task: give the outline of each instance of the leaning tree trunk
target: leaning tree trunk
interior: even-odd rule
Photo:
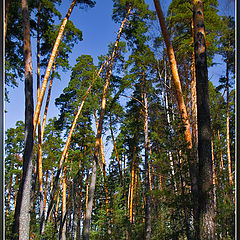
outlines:
[[[35,132],[42,104],[43,99],[47,85],[48,80],[51,72],[51,70],[56,54],[61,41],[62,36],[66,25],[74,7],[77,1],[78,0],[73,0],[63,21],[59,30],[58,35],[53,48],[48,64],[46,71],[41,88],[41,89],[34,114],[33,125],[34,123],[34,129],[33,134],[35,134]]]
[[[196,76],[197,102],[198,137],[199,170],[199,206],[200,222],[199,226],[200,230],[200,239],[215,239],[215,230],[214,221],[215,211],[214,207],[213,180],[212,164],[211,151],[211,134],[210,121],[209,98],[208,81],[207,58],[206,52],[205,33],[204,21],[203,8],[203,4],[202,0],[194,0],[193,3],[194,36],[194,46],[195,56]]]
[[[23,165],[23,173],[22,178],[18,192],[17,201],[15,211],[13,231],[14,235],[19,231],[19,240],[24,240],[29,239],[30,223],[30,200],[31,192],[32,170],[33,146],[33,84],[32,61],[31,51],[30,30],[30,26],[28,6],[27,0],[22,0],[23,31],[24,43],[24,50],[25,76],[25,138],[24,142]]]

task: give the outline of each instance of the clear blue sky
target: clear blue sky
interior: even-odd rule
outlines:
[[[119,26],[114,23],[111,18],[112,10],[112,0],[96,0],[96,7],[83,10],[76,6],[70,18],[74,23],[83,33],[83,41],[79,42],[76,47],[75,46],[70,57],[70,62],[73,67],[77,57],[83,54],[90,54],[94,59],[95,63],[97,63],[97,56],[107,53],[107,47],[109,43],[114,41],[116,37],[116,33],[118,30]],[[16,121],[20,120],[24,120],[24,82],[19,82],[19,87],[13,89],[9,88],[9,93],[10,103],[6,103],[5,107],[7,111],[5,115],[5,129],[15,126]],[[68,85],[71,70],[66,73],[61,73],[61,81],[57,80],[54,81],[49,109],[48,117],[53,117],[58,115],[58,111],[54,104],[55,98],[59,97],[63,89]],[[219,3],[220,14],[229,14],[234,15],[235,12],[234,7],[234,1],[230,0],[221,0]],[[218,66],[209,69],[209,77],[214,83],[215,86],[219,77],[224,73],[223,71],[224,67]],[[64,3],[60,6],[60,10],[64,18],[71,1],[63,0]],[[35,73],[34,76],[34,83],[36,83],[36,52],[33,52],[33,68]],[[170,1],[166,0],[161,1],[163,10],[166,10]],[[153,1],[147,0],[150,5],[150,9],[153,9]],[[34,93],[36,96],[36,84],[34,86]],[[217,58],[215,62],[220,62],[221,59]],[[37,44],[32,43],[33,48]],[[36,104],[36,100],[35,98],[34,104]]]

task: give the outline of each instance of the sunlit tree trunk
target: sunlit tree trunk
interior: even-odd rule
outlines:
[[[56,54],[61,41],[62,36],[66,25],[74,7],[77,1],[78,0],[73,0],[63,21],[59,30],[58,35],[53,48],[48,64],[46,71],[41,88],[41,89],[38,100],[36,106],[34,114],[33,123],[34,127],[33,134],[35,134],[36,127],[40,112],[43,99],[47,85],[48,80],[51,72],[51,70]]]
[[[163,14],[159,0],[154,0],[154,2],[161,28],[163,37],[167,48],[167,53],[169,61],[175,87],[177,96],[177,100],[180,114],[181,114],[183,123],[185,127],[185,129],[184,133],[185,139],[188,144],[190,149],[192,148],[191,131],[189,119],[187,113],[186,104],[185,106],[183,95],[181,84],[178,72],[177,65],[174,52],[169,36],[167,32],[166,26]]]
[[[28,4],[27,0],[22,0],[23,31],[24,46],[24,50],[25,76],[25,138],[24,142],[23,165],[23,174],[22,178],[18,192],[17,202],[14,216],[15,220],[13,228],[13,234],[19,232],[19,240],[24,240],[29,239],[30,229],[30,202],[31,192],[32,170],[33,144],[33,84],[32,61],[31,51],[30,28],[29,13],[28,8]]]
[[[4,28],[4,39],[6,39],[7,29],[8,15],[10,4],[11,0],[5,0],[5,13]]]
[[[221,148],[222,150],[221,145],[221,141],[220,132],[218,129],[218,138],[219,142],[218,146],[219,144],[220,158],[220,170],[222,171],[224,166],[223,163],[223,156],[222,152]]]
[[[195,61],[196,75],[197,103],[198,134],[198,143],[199,165],[199,204],[200,222],[199,226],[200,230],[200,239],[215,239],[215,229],[214,220],[215,212],[214,206],[213,179],[212,162],[211,153],[211,134],[210,121],[209,98],[208,81],[207,58],[206,51],[205,34],[204,19],[203,8],[203,4],[202,0],[193,0],[194,38]]]
[[[128,206],[129,210],[129,219],[132,224],[133,222],[133,198],[134,184],[134,180],[136,164],[136,145],[134,145],[133,152],[132,168],[131,173],[131,179],[129,193],[129,197],[128,195],[129,201],[127,202],[129,202]]]

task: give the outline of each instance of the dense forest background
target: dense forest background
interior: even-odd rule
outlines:
[[[199,0],[172,0],[171,2],[135,0],[123,0],[103,1],[100,10],[108,9],[113,21],[91,32],[95,41],[106,45],[102,48],[84,41],[86,33],[80,29],[80,14],[91,16],[82,24],[86,29],[101,20],[98,14],[92,15],[92,11],[99,6],[100,1],[84,0],[63,1],[59,0],[5,0],[5,52],[6,108],[7,112],[5,146],[5,213],[6,239],[140,239],[235,239],[235,79],[235,20],[233,12],[234,1]],[[17,85],[24,85],[24,91],[20,95]],[[84,54],[90,48],[96,49],[93,54]],[[109,40],[106,28],[113,28]],[[219,11],[219,4],[225,7],[225,11]],[[220,72],[212,77],[212,70]],[[81,49],[81,44],[88,47]],[[25,106],[19,104],[24,100]]]

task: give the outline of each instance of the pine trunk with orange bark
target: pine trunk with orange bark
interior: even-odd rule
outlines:
[[[54,62],[55,57],[59,47],[64,30],[70,16],[75,5],[77,1],[78,0],[73,0],[63,21],[59,30],[58,35],[53,48],[48,64],[46,71],[41,88],[41,89],[34,113],[33,124],[34,125],[33,134],[35,134],[35,132],[39,116],[40,113],[43,100],[43,99],[47,85],[48,80],[51,72],[52,66]]]

